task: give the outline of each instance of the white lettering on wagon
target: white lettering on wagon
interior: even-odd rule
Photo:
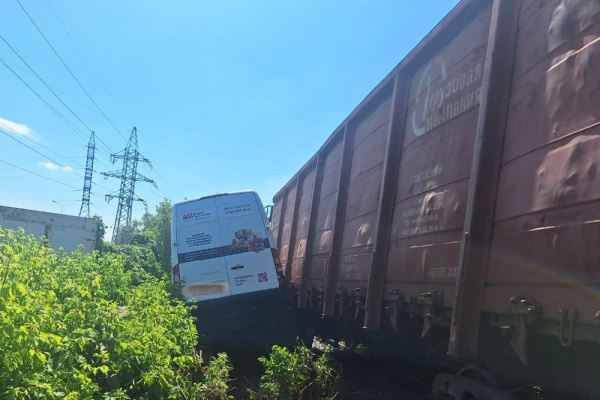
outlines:
[[[434,265],[436,266],[427,266],[427,277],[431,279],[441,279],[456,278],[458,275],[458,267],[456,266]]]
[[[356,280],[360,279],[360,271],[358,259],[356,255],[347,255],[342,258],[341,267],[341,275],[342,279],[347,280]]]
[[[411,177],[411,187],[410,192],[414,194],[426,191],[434,188],[438,186],[438,182],[435,178],[443,172],[443,166],[440,164],[436,164],[434,167],[428,168],[421,171]]]
[[[426,66],[420,78],[417,93],[421,94],[424,90],[424,99],[422,109],[419,105],[412,112],[411,120],[413,134],[418,137],[423,135],[461,114],[480,103],[481,85],[483,70],[483,63],[479,62],[460,73],[448,77],[446,71],[446,64],[443,57],[439,57]],[[433,85],[436,75],[441,75],[441,83]]]
[[[413,201],[413,206],[406,209],[402,212],[403,225],[401,231],[402,236],[406,236],[429,233],[435,232],[440,230],[440,213],[443,208],[443,197],[439,194],[429,193],[424,195],[416,197]]]

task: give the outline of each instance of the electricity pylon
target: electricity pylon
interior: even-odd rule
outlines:
[[[87,154],[86,167],[84,177],[84,184],[83,188],[82,201],[79,216],[83,216],[90,217],[90,202],[92,182],[93,173],[93,169],[95,154],[95,134],[92,130],[90,137],[87,147]]]
[[[135,186],[138,181],[150,183],[157,187],[154,181],[138,173],[137,168],[139,162],[146,163],[151,167],[150,161],[141,155],[138,150],[137,130],[134,126],[130,135],[126,148],[114,154],[111,154],[111,161],[113,164],[118,160],[123,160],[121,171],[103,172],[105,179],[109,177],[119,178],[121,180],[119,191],[115,193],[106,195],[107,202],[115,198],[119,200],[114,224],[113,225],[112,242],[116,244],[126,244],[129,240],[129,229],[131,225],[133,201],[142,202],[147,209],[147,203],[141,198],[135,194]]]

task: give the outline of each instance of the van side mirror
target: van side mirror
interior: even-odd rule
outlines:
[[[264,207],[265,212],[267,217],[268,222],[271,223],[272,219],[273,207],[273,205],[268,205]]]

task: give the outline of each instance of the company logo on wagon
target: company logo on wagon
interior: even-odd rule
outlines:
[[[418,137],[431,131],[475,106],[479,106],[483,64],[479,61],[459,72],[448,74],[446,63],[442,57],[438,57],[428,64],[424,69],[419,79],[417,89],[417,100],[411,115],[411,126],[413,134]]]

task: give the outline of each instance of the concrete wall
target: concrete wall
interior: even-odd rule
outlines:
[[[93,219],[75,216],[31,210],[9,207],[0,206],[0,226],[14,230],[22,228],[29,234],[39,237],[46,236],[54,249],[62,248],[66,251],[74,251],[81,245],[84,252],[89,252],[93,250],[95,245],[95,237],[97,226]]]

